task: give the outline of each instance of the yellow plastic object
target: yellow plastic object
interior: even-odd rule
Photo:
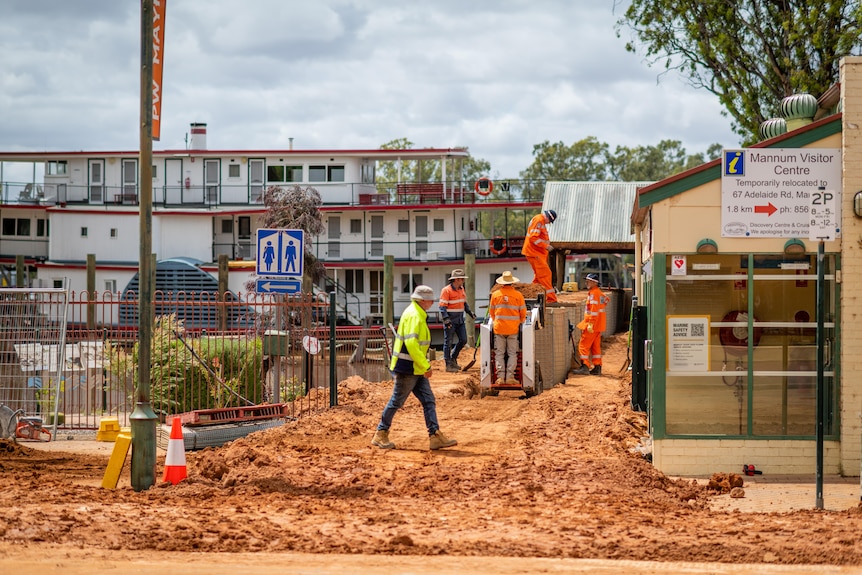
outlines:
[[[131,433],[120,433],[116,436],[115,445],[103,478],[102,487],[109,489],[116,489],[120,474],[124,465],[131,443]]]
[[[121,431],[118,419],[117,417],[103,417],[100,421],[100,427],[96,435],[97,441],[115,441],[118,435]]]
[[[562,290],[565,292],[574,292],[578,291],[578,287],[576,282],[565,282],[562,286]]]

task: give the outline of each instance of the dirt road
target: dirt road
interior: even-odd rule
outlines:
[[[849,573],[862,565],[862,546],[857,542],[862,509],[757,514],[711,511],[704,482],[670,479],[654,469],[635,449],[646,432],[645,416],[629,409],[629,379],[614,376],[625,359],[625,333],[605,342],[606,376],[580,376],[528,400],[515,391],[481,399],[471,393],[478,378],[478,365],[466,373],[446,374],[439,359],[433,379],[442,429],[460,442],[455,448],[430,453],[419,404],[412,398],[395,419],[391,435],[399,449],[381,450],[368,445],[379,415],[391,391],[391,382],[367,382],[354,377],[339,384],[339,407],[214,449],[187,453],[189,479],[176,486],[160,485],[139,494],[129,487],[128,462],[117,491],[99,488],[108,456],[101,453],[71,453],[8,443],[0,446],[0,573],[19,573],[30,567],[72,575],[142,562],[154,568],[174,560],[173,575],[215,565],[215,572],[270,574],[289,561],[293,573],[429,573],[574,573],[578,572]],[[699,571],[684,561],[711,564]],[[462,351],[462,364],[473,356],[470,349]]]

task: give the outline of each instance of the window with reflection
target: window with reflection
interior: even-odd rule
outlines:
[[[710,254],[687,256],[685,275],[674,273],[670,257],[666,273],[666,435],[700,435],[790,437],[812,437],[816,434],[817,320],[817,256],[810,253],[797,256],[753,254]],[[824,263],[824,384],[826,401],[825,434],[833,434],[837,402],[835,394],[836,329],[835,257],[827,256]]]

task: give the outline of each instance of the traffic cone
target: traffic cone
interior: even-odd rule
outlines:
[[[172,421],[171,431],[166,455],[163,482],[168,481],[175,485],[181,481],[187,478],[187,473],[184,442],[180,417],[174,417]]]

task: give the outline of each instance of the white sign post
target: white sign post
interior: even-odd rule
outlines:
[[[837,218],[836,195],[834,191],[821,188],[821,189],[812,194],[811,201],[810,214],[811,218],[809,230],[809,239],[812,241],[830,241],[834,240],[839,230],[839,222]]]
[[[803,148],[751,148],[722,151],[722,206],[721,231],[722,237],[789,237],[803,238],[811,236],[813,201],[818,191],[829,190],[835,201],[832,205],[835,222],[840,221],[840,201],[842,178],[841,153],[839,149]]]

